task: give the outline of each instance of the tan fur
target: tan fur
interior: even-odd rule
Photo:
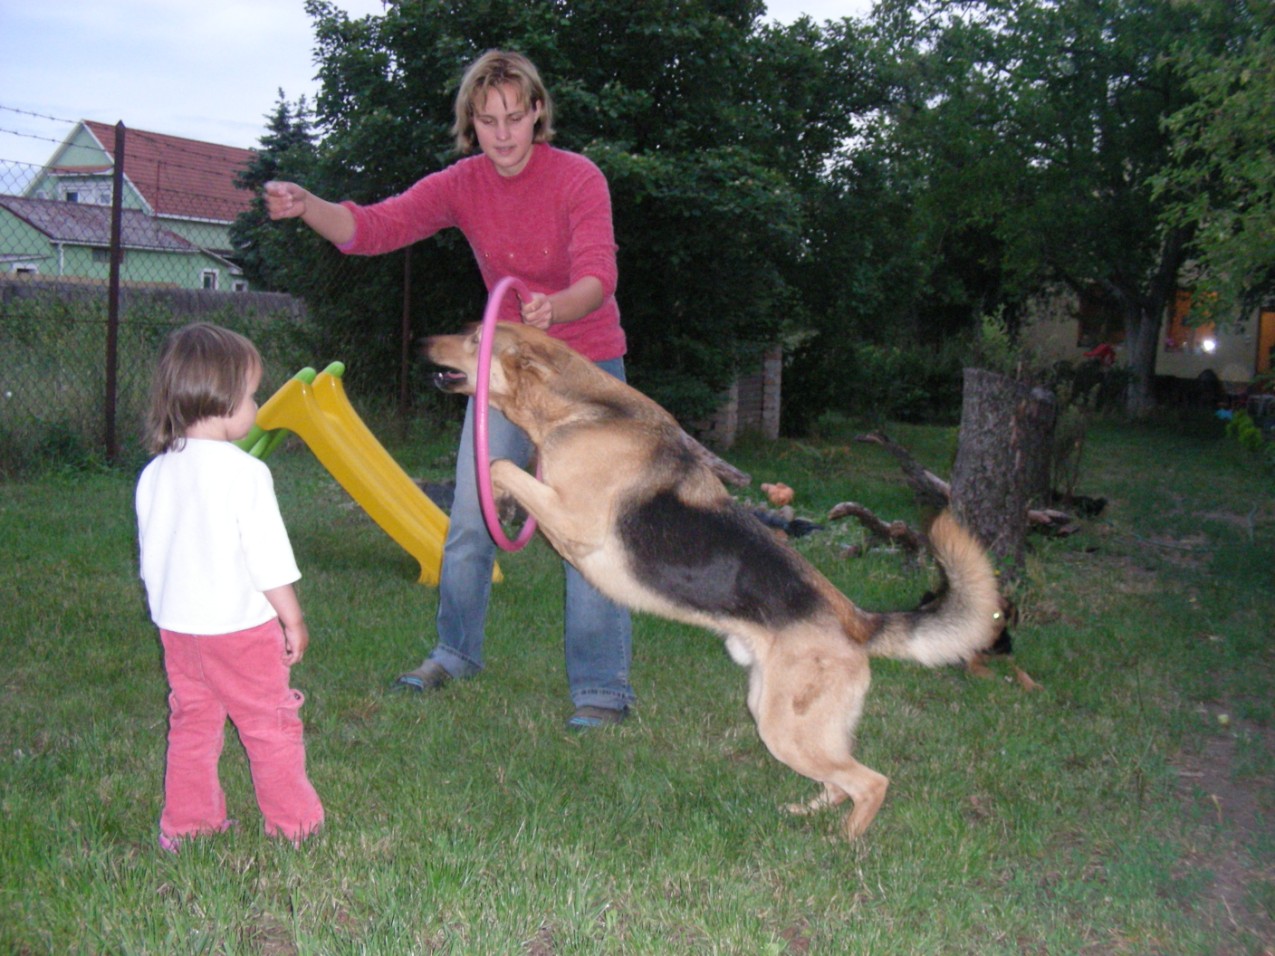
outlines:
[[[552,546],[602,592],[624,606],[710,629],[724,637],[731,658],[749,671],[748,706],[763,742],[775,758],[823,787],[814,800],[786,808],[802,814],[851,800],[854,806],[844,819],[844,835],[854,839],[866,830],[882,804],[889,780],[852,759],[852,743],[870,682],[869,656],[888,656],[934,666],[968,660],[993,641],[999,601],[994,574],[980,546],[948,515],[940,516],[931,529],[931,543],[950,584],[944,595],[920,611],[879,614],[862,611],[794,550],[781,543],[734,502],[699,447],[664,409],[548,336],[528,326],[500,324],[495,333],[489,401],[528,433],[538,449],[541,481],[506,460],[492,463],[495,491],[511,495],[533,516]],[[430,338],[424,351],[434,363],[464,375],[439,375],[440,388],[472,395],[480,338],[478,333]]]

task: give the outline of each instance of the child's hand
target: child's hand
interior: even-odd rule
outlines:
[[[283,660],[286,665],[292,666],[300,662],[308,646],[309,639],[307,626],[303,620],[295,624],[283,626],[284,641],[284,651]]]
[[[284,649],[283,660],[286,665],[294,665],[301,660],[308,646],[308,630],[293,585],[287,584],[262,592],[277,613],[284,639]]]

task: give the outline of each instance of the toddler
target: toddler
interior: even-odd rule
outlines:
[[[204,322],[177,329],[163,343],[153,384],[148,429],[153,459],[141,473],[136,490],[141,572],[152,618],[159,629],[168,683],[170,714],[159,843],[171,852],[186,838],[228,829],[225,796],[217,775],[227,716],[233,722],[249,759],[254,789],[267,832],[298,843],[322,824],[325,812],[306,774],[302,723],[298,714],[305,697],[289,686],[290,667],[302,660],[309,634],[292,584],[300,577],[266,465],[234,445],[254,424],[263,363],[253,343],[236,333]]]

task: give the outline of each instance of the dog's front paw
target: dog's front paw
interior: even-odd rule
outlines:
[[[508,489],[503,479],[510,469],[518,469],[509,459],[496,459],[491,462],[490,469],[493,491],[498,494],[503,494],[507,493]]]
[[[516,472],[521,472],[517,465],[506,459],[496,459],[491,464],[492,491],[498,513],[502,522],[516,522],[525,520],[526,514],[510,490],[510,484],[501,479],[512,470]]]

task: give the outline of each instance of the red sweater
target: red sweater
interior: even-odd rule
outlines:
[[[594,276],[602,283],[605,297],[602,307],[578,320],[551,326],[548,332],[595,362],[625,355],[626,345],[615,296],[617,278],[616,253],[609,190],[603,173],[586,157],[537,143],[525,168],[516,177],[503,177],[484,155],[468,157],[422,179],[403,193],[366,207],[347,201],[356,223],[353,240],[337,248],[351,254],[374,255],[402,248],[452,226],[459,228],[469,242],[489,293],[504,276],[517,276],[533,291],[549,294],[565,289],[583,277]],[[500,321],[520,321],[517,297],[510,292],[501,304]]]

